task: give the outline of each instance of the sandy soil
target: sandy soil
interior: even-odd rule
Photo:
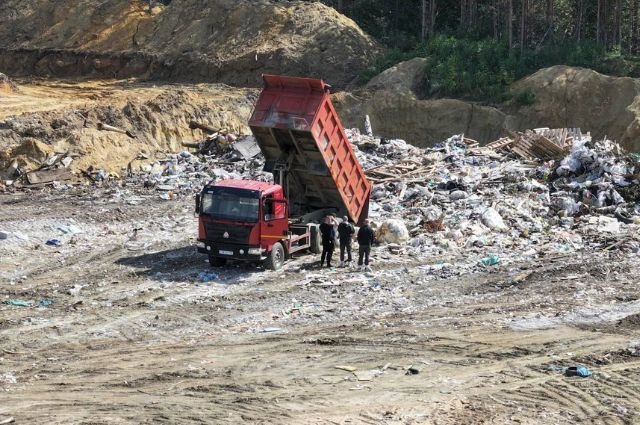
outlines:
[[[0,178],[15,158],[26,171],[36,168],[46,155],[32,148],[33,140],[49,145],[48,153],[68,153],[75,158],[68,169],[78,174],[91,168],[103,169],[109,172],[123,173],[130,162],[142,151],[149,158],[146,163],[184,149],[182,142],[194,142],[206,137],[202,130],[193,130],[188,126],[191,120],[240,134],[248,134],[249,130],[246,124],[251,113],[256,90],[234,88],[220,84],[156,84],[134,80],[61,80],[21,79],[14,81],[17,90],[0,94]],[[99,130],[99,122],[131,132],[135,138],[117,132]],[[146,161],[136,161],[136,167],[142,167]]]
[[[640,422],[638,386],[640,350],[637,258],[616,257],[615,252],[548,258],[538,262],[488,268],[485,273],[457,277],[455,270],[429,271],[423,265],[438,263],[438,258],[404,258],[390,254],[385,246],[376,247],[373,274],[363,274],[349,269],[317,270],[317,257],[306,255],[290,260],[281,273],[246,264],[232,264],[213,270],[194,248],[196,225],[190,197],[163,202],[153,190],[116,186],[0,195],[0,230],[8,236],[0,241],[0,387],[2,394],[0,420],[14,418],[16,423],[78,424],[203,423],[326,424],[575,424],[630,424]],[[563,376],[564,367],[586,365],[594,374],[587,378]],[[214,270],[218,277],[206,283],[203,278]],[[60,240],[60,246],[45,245],[52,238]],[[27,301],[31,306],[15,305],[16,301]]]

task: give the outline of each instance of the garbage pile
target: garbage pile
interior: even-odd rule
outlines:
[[[431,148],[418,148],[398,139],[377,138],[353,129],[346,131],[358,158],[373,186],[371,194],[370,217],[378,234],[380,258],[428,257],[434,259],[431,267],[445,273],[455,273],[528,259],[585,252],[613,250],[636,254],[640,253],[640,242],[636,234],[640,219],[639,157],[627,154],[614,142],[607,140],[595,141],[575,130],[536,130],[518,134],[483,146],[461,135],[456,135]],[[209,181],[231,178],[272,181],[272,174],[263,172],[264,159],[253,136],[224,137],[227,143],[211,145],[210,140],[220,141],[220,132],[191,148],[152,162],[146,161],[136,169],[130,165],[123,179],[115,179],[95,169],[91,180],[96,184],[117,184],[129,191],[142,191],[165,200],[185,199],[196,193]],[[71,157],[62,155],[43,162],[61,172]],[[447,262],[457,257],[455,268]]]
[[[551,132],[547,129],[527,133],[483,147],[459,134],[431,148],[418,148],[398,139],[382,139],[363,134],[355,129],[346,131],[357,156],[373,186],[371,195],[370,216],[377,231],[381,250],[391,256],[432,257],[438,270],[458,272],[528,259],[596,250],[615,250],[638,253],[640,246],[635,230],[640,222],[640,187],[634,172],[638,167],[633,156],[627,154],[615,143],[608,140],[593,142],[589,134],[583,135],[578,131]],[[251,136],[237,139],[226,152],[181,152],[143,168],[142,172],[130,177],[127,181],[155,188],[163,199],[173,199],[170,194],[194,194],[208,181],[231,178],[271,181],[271,174],[262,172],[264,160]],[[467,263],[456,262],[455,268],[438,258],[452,259],[457,255]],[[550,134],[562,134],[559,139],[551,140]],[[542,146],[533,142],[543,138]]]
[[[141,152],[134,158],[118,173],[91,166],[77,173],[70,172],[69,166],[77,154],[54,152],[47,144],[29,140],[19,147],[5,154],[8,158],[3,159],[11,165],[5,170],[0,170],[0,191],[28,189],[51,188],[55,190],[68,189],[77,185],[116,186],[142,187],[146,189],[157,189],[162,199],[175,199],[181,195],[190,195],[200,190],[204,184],[212,180],[228,178],[243,178],[257,180],[271,180],[271,174],[261,172],[264,162],[254,136],[239,136],[225,131],[225,145],[219,141],[220,133],[215,133],[196,143],[184,143],[186,150],[168,155],[161,159],[151,160],[148,154]]]
[[[568,146],[559,145],[553,154],[564,154],[563,159],[525,159],[531,151],[494,149],[490,145],[483,147],[461,135],[457,135],[432,148],[420,149],[399,140],[375,140],[356,131],[349,134],[358,148],[358,157],[374,186],[371,197],[370,215],[385,233],[381,239],[389,242],[389,229],[398,228],[396,220],[401,218],[409,232],[409,238],[399,253],[403,255],[450,258],[458,253],[469,262],[455,265],[458,270],[546,256],[614,249],[638,253],[640,244],[635,234],[640,220],[640,209],[636,158],[625,154],[617,144],[608,140],[592,142],[590,135],[576,135]],[[442,261],[433,267],[453,269],[452,265]],[[394,233],[401,236],[404,230],[400,229]],[[394,242],[402,243],[402,237]]]
[[[207,182],[228,179],[247,179],[263,181],[272,181],[272,174],[263,172],[264,160],[253,136],[246,136],[236,139],[225,151],[215,150],[200,150],[196,153],[191,153],[186,150],[142,166],[140,171],[131,173],[126,179],[127,185],[142,186],[146,188],[154,188],[158,191],[165,193],[160,195],[164,199],[173,199],[179,195],[191,195],[197,193]]]

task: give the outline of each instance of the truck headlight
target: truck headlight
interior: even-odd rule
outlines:
[[[260,255],[261,253],[261,248],[249,248],[248,250],[248,254],[251,255]]]

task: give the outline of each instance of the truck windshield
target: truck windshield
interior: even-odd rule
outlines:
[[[259,213],[259,193],[231,188],[223,188],[213,188],[212,191],[203,193],[201,213],[219,219],[223,219],[254,222],[258,221]]]

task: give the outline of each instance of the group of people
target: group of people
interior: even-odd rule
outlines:
[[[324,219],[319,228],[321,234],[323,247],[321,257],[320,266],[332,267],[331,263],[336,241],[338,238],[340,249],[340,266],[345,266],[345,256],[347,264],[352,261],[352,257],[351,242],[356,231],[354,226],[349,220],[347,216],[343,217],[342,221],[338,224],[335,214],[328,214]],[[358,251],[358,260],[357,265],[362,270],[370,271],[369,260],[372,245],[375,239],[375,235],[368,219],[365,219],[362,226],[358,230],[356,237],[359,246]]]

